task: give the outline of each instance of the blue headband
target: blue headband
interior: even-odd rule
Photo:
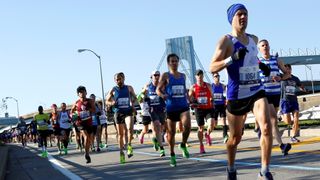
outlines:
[[[242,4],[234,4],[230,6],[227,11],[228,19],[229,23],[232,24],[232,20],[235,14],[238,10],[243,9],[247,11],[246,7]]]

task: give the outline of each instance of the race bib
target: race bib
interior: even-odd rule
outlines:
[[[42,120],[38,121],[38,123],[39,127],[44,128],[44,127],[48,127],[48,123],[43,120]]]
[[[118,108],[128,108],[129,106],[129,102],[130,102],[128,97],[124,97],[126,98],[120,98],[117,100]]]
[[[294,86],[286,86],[286,90],[285,88],[286,93],[291,95],[295,95],[296,89]]]
[[[80,114],[80,118],[82,121],[86,120],[90,118],[90,112],[88,111],[81,111]]]
[[[172,88],[172,97],[175,98],[180,98],[185,96],[184,86],[182,85],[173,85]]]
[[[160,104],[159,97],[160,96],[155,95],[151,95],[150,98],[150,105],[154,105],[152,106],[156,105],[159,105]]]
[[[214,94],[214,99],[217,100],[222,100],[223,96],[223,94],[221,93],[214,93],[213,96]]]
[[[240,83],[241,85],[256,84],[258,81],[259,83],[259,67],[257,66],[248,66],[246,67],[240,67],[239,72],[239,77]]]
[[[201,104],[207,104],[208,102],[207,97],[198,97],[197,100],[198,103]]]

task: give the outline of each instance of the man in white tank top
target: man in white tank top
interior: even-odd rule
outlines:
[[[262,65],[258,64],[257,53],[257,47],[251,45],[253,39],[255,45],[259,40],[256,36],[247,34],[246,29],[248,21],[248,12],[245,6],[241,4],[232,4],[227,11],[229,21],[232,26],[232,31],[230,35],[226,35],[221,38],[217,45],[216,50],[210,65],[210,71],[213,73],[218,72],[225,68],[228,70],[228,80],[227,97],[228,101],[227,108],[228,110],[227,117],[229,124],[230,132],[230,136],[227,142],[228,164],[227,172],[228,174],[228,179],[237,179],[237,174],[235,166],[235,158],[238,144],[240,143],[242,137],[242,133],[247,113],[252,110],[261,128],[262,135],[260,140],[261,152],[261,170],[258,175],[258,178],[269,179],[273,179],[272,175],[269,171],[272,143],[272,131],[268,110],[269,112],[267,101],[264,94],[264,89],[260,90],[262,85],[258,77],[259,71],[259,67],[265,69]],[[246,98],[246,94],[250,94]],[[238,88],[242,86],[245,88]],[[236,38],[237,42],[234,41]],[[251,53],[256,51],[256,53]]]

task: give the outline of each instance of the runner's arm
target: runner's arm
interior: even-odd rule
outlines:
[[[225,60],[231,56],[233,51],[233,45],[230,39],[225,35],[219,41],[216,47],[215,52],[211,61],[210,68],[209,66],[209,70],[211,73],[215,73],[220,71],[227,67],[227,65],[225,62]]]
[[[191,86],[188,92],[189,102],[192,103],[194,98],[194,86]]]
[[[130,99],[133,106],[135,106],[133,105],[137,102],[137,98],[136,95],[132,86],[127,86],[129,87],[129,91],[131,99]]]
[[[70,110],[70,113],[73,114],[76,110],[76,103],[74,103]]]
[[[278,66],[281,71],[285,74],[287,74],[288,73],[286,67],[284,65],[283,61],[280,59],[278,59]]]
[[[106,104],[110,106],[116,105],[115,104],[115,100],[113,99],[114,93],[113,95],[114,91],[114,88],[112,88],[108,93],[106,97]]]
[[[212,101],[214,101],[214,96],[213,92],[212,87],[209,83],[206,83],[211,95],[211,97],[210,101],[214,102]],[[212,105],[214,104],[213,102]]]
[[[167,73],[163,73],[160,78],[159,83],[156,90],[157,95],[163,99],[164,100],[166,100],[167,95],[165,93],[165,88],[168,82],[168,73],[166,72]]]

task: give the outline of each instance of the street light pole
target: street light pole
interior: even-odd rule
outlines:
[[[18,119],[20,115],[19,114],[19,107],[18,100],[16,98],[10,97],[5,97],[5,99],[14,99],[12,100],[16,101],[17,105],[17,117]]]
[[[102,94],[102,107],[103,105],[102,109],[105,110],[106,106],[105,105],[105,99],[104,88],[103,81],[102,68],[101,57],[93,51],[89,49],[78,49],[79,54],[80,53],[85,51],[89,51],[95,55],[98,59],[99,60],[100,74],[101,86],[102,90],[101,88]]]

